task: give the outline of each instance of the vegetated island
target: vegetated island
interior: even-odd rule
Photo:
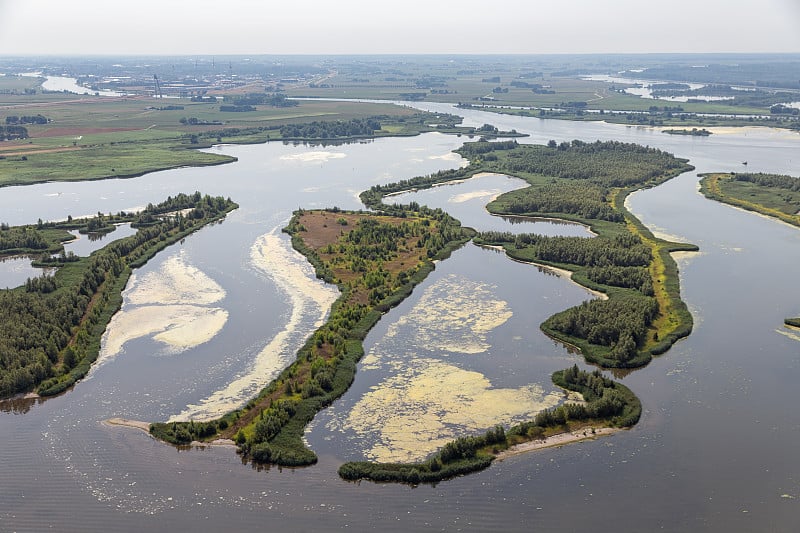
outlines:
[[[674,135],[704,136],[711,136],[712,132],[703,128],[699,129],[695,128],[690,129],[669,129],[663,130],[663,133]]]
[[[655,185],[693,167],[667,153],[635,145],[614,142],[587,144],[579,141],[547,146],[520,146],[515,141],[495,142],[466,143],[459,152],[472,161],[468,167],[373,188],[360,194],[363,202],[378,214],[344,213],[337,211],[298,211],[287,229],[295,247],[310,259],[320,277],[337,283],[343,292],[327,324],[315,333],[298,355],[297,360],[247,406],[211,422],[152,423],[151,435],[176,445],[229,437],[252,462],[296,466],[314,463],[317,457],[301,443],[302,430],[315,414],[342,394],[353,380],[356,363],[363,353],[361,341],[383,312],[406,297],[432,266],[424,259],[440,257],[473,236],[440,210],[430,210],[413,202],[407,206],[383,204],[383,198],[390,193],[427,187],[489,171],[526,177],[531,187],[501,196],[496,203],[511,202],[516,207],[489,205],[493,212],[553,217],[582,222],[599,234],[597,238],[568,238],[556,249],[577,251],[573,259],[537,257],[536,235],[508,242],[506,234],[480,234],[479,242],[503,244],[510,256],[573,270],[581,283],[608,294],[610,305],[597,307],[594,300],[563,313],[581,313],[584,326],[593,333],[603,331],[605,336],[582,338],[583,331],[563,331],[543,325],[547,333],[581,347],[587,359],[607,367],[638,367],[691,331],[691,317],[679,297],[677,269],[668,251],[698,249],[694,246],[657,240],[624,207],[624,197],[634,189]],[[586,373],[574,367],[553,375],[555,384],[582,393],[588,403],[580,408],[566,404],[541,413],[534,420],[511,429],[493,428],[482,436],[457,438],[425,462],[389,465],[369,462],[347,463],[340,468],[342,478],[416,483],[433,482],[488,467],[496,453],[510,446],[578,428],[627,427],[639,421],[640,403],[629,390],[596,372]],[[546,208],[529,203],[540,200],[548,203]]]
[[[226,438],[234,440],[242,456],[258,464],[275,464],[283,466],[301,466],[314,464],[318,458],[302,441],[304,429],[317,412],[329,405],[349,388],[355,376],[356,364],[363,355],[362,340],[384,313],[401,302],[434,268],[434,260],[443,259],[475,234],[440,209],[430,209],[417,205],[407,208],[375,213],[344,212],[336,208],[320,211],[297,211],[285,229],[292,237],[292,245],[312,263],[318,277],[338,286],[341,294],[332,307],[328,320],[308,340],[298,352],[296,360],[244,407],[213,421],[153,423],[149,432],[155,437],[176,445]]]
[[[800,227],[800,178],[787,175],[760,173],[709,173],[701,175],[700,191],[708,198],[758,213]],[[783,321],[789,326],[800,327],[800,318],[788,318]]]
[[[426,460],[413,463],[384,463],[365,461],[343,463],[338,472],[343,479],[354,481],[365,479],[377,482],[401,482],[415,485],[421,483],[433,483],[485,469],[501,454],[525,443],[546,441],[549,437],[571,435],[561,443],[583,439],[573,434],[583,431],[584,438],[590,438],[600,428],[627,428],[637,424],[641,414],[641,405],[638,399],[627,387],[604,376],[597,370],[590,372],[582,371],[576,366],[552,374],[553,383],[566,390],[580,393],[586,402],[567,402],[556,407],[539,412],[532,421],[523,422],[506,430],[499,425],[478,436],[460,437],[450,442]]]
[[[122,292],[133,269],[143,265],[160,250],[212,222],[218,221],[238,206],[230,199],[196,194],[180,194],[156,205],[150,204],[140,213],[121,213],[55,223],[39,221],[37,225],[10,227],[4,223],[0,228],[0,255],[25,253],[39,256],[35,264],[56,268],[55,274],[30,278],[19,288],[0,291],[0,398],[33,391],[42,396],[51,396],[62,392],[86,375],[99,353],[101,338],[109,321],[122,304]],[[65,253],[61,243],[74,237],[66,230],[107,231],[124,221],[139,229],[136,234],[110,243],[87,258]]]

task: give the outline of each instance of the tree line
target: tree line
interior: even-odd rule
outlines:
[[[800,179],[789,175],[784,175],[761,173],[736,173],[732,175],[732,179],[736,181],[747,182],[766,187],[783,189],[794,192],[800,192]]]
[[[36,124],[46,124],[51,121],[46,117],[40,114],[35,115],[27,115],[19,116],[13,115],[5,117],[5,124],[8,125]]]
[[[28,130],[24,126],[16,125],[5,125],[7,126],[0,125],[0,141],[9,140],[22,139],[26,139],[29,137]]]
[[[281,137],[285,139],[329,139],[373,136],[375,132],[381,130],[381,119],[387,117],[371,117],[362,119],[352,119],[348,121],[316,121],[300,124],[287,124],[280,127]]]

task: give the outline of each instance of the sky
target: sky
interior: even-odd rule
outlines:
[[[498,2],[483,0],[407,0],[384,2],[377,0],[136,0],[124,2],[109,0],[0,0],[0,56],[47,55],[326,54],[499,54],[715,52],[756,53],[800,53],[800,0],[672,0],[661,3],[650,0],[509,0]]]

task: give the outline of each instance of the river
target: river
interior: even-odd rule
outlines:
[[[517,404],[540,406],[558,401],[548,373],[582,360],[543,336],[537,326],[549,314],[593,296],[570,282],[469,244],[441,263],[412,296],[383,318],[364,341],[367,354],[351,391],[314,421],[306,436],[321,462],[306,469],[254,469],[226,446],[182,451],[155,441],[143,432],[103,424],[110,417],[156,420],[213,412],[216,407],[245,400],[325,316],[333,291],[314,280],[309,267],[279,231],[294,209],[321,207],[361,208],[356,194],[367,187],[461,165],[461,159],[451,153],[464,139],[437,134],[324,147],[282,144],[213,147],[240,160],[226,166],[175,170],[124,180],[48,184],[0,189],[0,211],[10,224],[132,209],[183,191],[229,196],[242,205],[223,222],[204,229],[164,251],[137,272],[127,288],[123,308],[109,328],[101,361],[73,391],[47,401],[6,403],[0,414],[0,531],[215,530],[233,526],[240,530],[460,530],[791,531],[800,520],[800,419],[794,412],[794,386],[800,379],[799,338],[781,326],[784,317],[800,315],[800,299],[792,281],[800,260],[800,230],[705,199],[697,193],[697,172],[747,170],[800,174],[800,135],[760,128],[724,130],[708,137],[670,136],[651,128],[496,115],[439,104],[413,104],[419,108],[464,115],[466,125],[491,124],[532,134],[520,142],[613,139],[658,147],[687,158],[698,168],[654,189],[634,193],[629,206],[652,230],[699,245],[702,252],[679,258],[683,295],[695,318],[695,332],[649,365],[623,378],[643,401],[644,417],[634,429],[593,441],[512,457],[483,472],[427,487],[341,482],[335,471],[345,459],[390,456],[393,449],[413,457],[447,436],[485,423],[475,402],[491,406],[491,415],[510,421],[526,414]],[[493,195],[520,186],[518,180],[489,176],[404,197],[443,207],[476,228],[586,235],[584,227],[539,222],[512,223],[486,215],[482,206]],[[186,315],[196,318],[194,335],[186,335]]]

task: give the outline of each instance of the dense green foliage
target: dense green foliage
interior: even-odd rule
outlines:
[[[740,181],[747,182],[766,187],[781,189],[794,192],[800,192],[800,179],[786,175],[782,175],[759,173],[736,173],[732,179],[736,181]]]
[[[0,125],[0,141],[8,140],[21,139],[25,139],[29,137],[28,130],[24,126],[16,125]]]
[[[164,213],[168,206],[180,204],[194,209],[187,215],[163,216],[155,223],[141,228],[135,235],[115,241],[88,257],[66,260],[55,275],[31,279],[22,287],[0,292],[0,398],[37,388],[40,395],[52,395],[63,391],[85,375],[98,355],[102,333],[111,317],[121,304],[121,293],[133,267],[141,266],[159,250],[198,229],[208,222],[218,219],[237,206],[232,201],[195,194],[183,195],[152,208],[154,213]],[[145,210],[143,216],[153,215]]]
[[[626,291],[612,291],[613,297],[607,300],[591,300],[550,317],[542,326],[546,332],[557,331],[567,336],[585,340],[600,349],[590,350],[587,357],[594,362],[599,354],[603,365],[610,366],[623,366],[640,363],[636,359],[639,348],[646,343],[648,329],[658,314],[659,304],[653,297],[653,282],[647,267],[652,261],[652,251],[633,233],[620,233],[611,237],[599,236],[594,238],[550,236],[488,232],[477,235],[476,242],[492,245],[503,245],[508,255],[515,259],[562,266],[576,271],[576,279],[593,288],[607,292],[612,287],[630,289]]]
[[[492,428],[482,435],[460,437],[449,443],[425,461],[414,463],[347,462],[339,468],[339,475],[344,479],[353,481],[365,479],[377,482],[398,482],[416,485],[420,483],[434,483],[487,468],[498,452],[518,443],[543,438],[547,432],[561,428],[568,430],[571,422],[593,425],[600,424],[616,427],[631,427],[637,423],[641,414],[641,404],[637,397],[626,387],[603,376],[599,371],[585,372],[574,366],[565,370],[553,373],[553,383],[565,389],[581,393],[587,403],[567,403],[542,411],[532,420],[513,426],[507,432],[501,425]]]
[[[704,174],[700,182],[702,193],[709,198],[774,217],[793,225],[800,225],[800,178],[787,175],[782,175],[759,173],[716,173],[712,174]]]
[[[352,119],[348,121],[314,121],[309,123],[284,125],[280,129],[281,136],[285,139],[328,139],[345,138],[368,137],[373,135],[382,128],[381,121],[389,117],[373,117],[364,119]]]
[[[667,152],[635,144],[615,141],[599,141],[588,143],[574,139],[571,143],[564,142],[557,144],[553,140],[547,145],[533,145],[515,146],[510,149],[503,143],[466,143],[458,152],[471,160],[488,152],[498,157],[494,170],[514,175],[525,174],[534,174],[578,180],[605,187],[621,187],[638,186],[676,170],[685,170],[685,161],[676,158]]]
[[[27,226],[17,227],[4,229],[0,229],[0,253],[7,253],[22,250],[39,251],[48,249],[51,245],[44,237],[41,232]]]

